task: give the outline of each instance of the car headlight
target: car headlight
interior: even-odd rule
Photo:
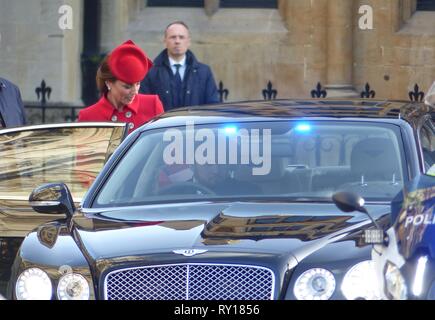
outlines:
[[[299,276],[295,283],[294,290],[295,297],[299,300],[326,300],[330,298],[334,292],[336,284],[335,278],[331,272],[325,269],[319,268],[314,268],[304,272],[301,276]]]
[[[47,273],[37,268],[30,268],[21,273],[18,278],[16,284],[15,288],[16,292],[16,298],[19,300],[50,300],[52,296],[52,284],[50,279]]]
[[[376,275],[374,263],[371,261],[363,261],[353,266],[344,276],[341,288],[343,295],[349,300],[361,299],[370,300],[377,300],[381,299],[381,295]]]
[[[407,289],[405,281],[398,267],[390,262],[387,262],[384,272],[385,286],[385,292],[388,298],[396,300],[407,300]]]
[[[90,294],[89,285],[85,278],[81,274],[69,273],[60,278],[59,283],[57,289],[57,295],[59,300],[89,300]]]

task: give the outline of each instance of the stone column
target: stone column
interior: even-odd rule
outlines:
[[[62,80],[59,82],[62,87],[62,96],[61,101],[78,105],[82,104],[81,97],[81,69],[80,58],[82,47],[83,23],[83,0],[70,0],[62,2],[69,5],[70,5],[74,12],[73,19],[73,30],[67,30],[63,31],[64,38],[63,39],[62,48],[63,52],[60,60],[62,64]]]
[[[101,52],[108,52],[125,40],[125,29],[128,24],[129,20],[129,15],[128,6],[129,2],[116,0],[101,0]]]
[[[328,92],[328,97],[354,97],[358,96],[352,85],[353,51],[353,40],[352,36],[353,24],[353,0],[328,0],[327,33],[327,83],[325,87]]]

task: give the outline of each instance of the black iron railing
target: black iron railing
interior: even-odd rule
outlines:
[[[43,105],[39,103],[25,103],[24,107],[25,107],[26,116],[28,124],[60,123],[61,122],[73,122],[77,120],[78,113],[80,109],[85,108],[82,106],[75,106],[59,104],[45,104]]]
[[[77,120],[78,112],[85,106],[72,105],[57,103],[51,103],[47,101],[50,97],[52,90],[46,83],[43,79],[41,83],[35,90],[39,102],[33,102],[25,103],[26,114],[29,124],[55,123],[62,122],[73,122]],[[264,100],[274,100],[278,98],[278,90],[274,88],[272,82],[268,80],[266,87],[260,91],[260,94]],[[407,92],[410,101],[417,102],[422,102],[426,93],[420,90],[420,86],[416,83],[413,87],[413,90]],[[313,90],[311,90],[307,95],[307,99],[310,95],[313,98],[326,98],[328,95],[327,89],[324,88],[320,82],[318,82]],[[369,83],[368,82],[359,94],[361,98],[370,99],[374,99],[376,96],[376,91],[372,89]],[[225,102],[228,98],[230,91],[224,84],[221,80],[219,83],[218,90],[221,102]]]
[[[24,104],[25,111],[28,124],[41,124],[48,123],[71,122],[76,121],[79,110],[83,108],[83,106],[72,106],[68,104],[56,103],[52,103],[48,101],[53,90],[50,86],[47,85],[44,79],[42,79],[41,83],[35,90],[38,102],[28,102]]]

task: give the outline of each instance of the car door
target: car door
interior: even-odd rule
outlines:
[[[0,130],[0,240],[9,237],[20,238],[39,225],[52,220],[64,217],[60,215],[46,215],[34,212],[28,203],[28,197],[34,188],[44,183],[63,182],[69,186],[76,204],[80,202],[85,193],[107,160],[126,135],[128,129],[124,123],[70,123],[66,124],[58,124],[31,126]]]

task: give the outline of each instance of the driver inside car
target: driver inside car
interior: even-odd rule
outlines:
[[[232,170],[230,170],[230,166],[221,164],[208,164],[200,165],[196,164],[191,166],[183,165],[174,165],[163,169],[159,176],[159,195],[168,194],[178,194],[182,195],[193,194],[201,195],[205,194],[220,195],[257,195],[261,192],[259,187],[251,183],[234,179]],[[168,172],[173,172],[173,174],[168,175]]]

